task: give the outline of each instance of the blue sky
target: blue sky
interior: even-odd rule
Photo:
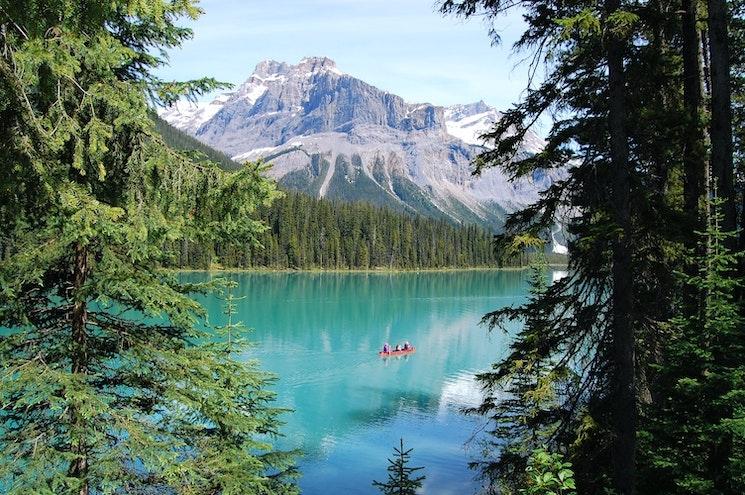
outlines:
[[[159,76],[169,79],[188,79],[207,75],[236,84],[245,80],[259,61],[269,59],[296,63],[305,56],[328,56],[336,61],[339,69],[387,91],[400,95],[410,102],[427,102],[444,105],[482,100],[501,109],[506,108],[518,98],[527,81],[526,64],[517,64],[521,57],[510,55],[512,44],[525,27],[519,14],[515,13],[496,21],[504,42],[500,46],[491,46],[487,27],[481,19],[463,20],[438,14],[434,0],[202,0],[200,5],[206,14],[191,25],[196,35],[180,49],[170,52],[171,66],[160,70]]]

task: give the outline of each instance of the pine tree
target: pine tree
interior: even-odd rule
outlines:
[[[710,106],[711,170],[713,183],[717,190],[717,196],[723,200],[723,226],[726,231],[734,231],[737,225],[734,186],[733,154],[732,103],[730,75],[731,63],[728,27],[730,20],[728,0],[707,0],[707,22],[709,37],[708,41],[710,68],[711,99]],[[728,241],[732,246],[736,245],[734,238]]]
[[[576,391],[578,378],[567,361],[560,361],[551,353],[536,351],[531,343],[540,341],[543,334],[551,331],[546,322],[558,316],[556,308],[542,305],[541,301],[549,289],[546,279],[548,275],[545,257],[539,257],[531,263],[530,296],[527,305],[534,309],[523,321],[523,327],[510,347],[510,353],[507,358],[493,366],[492,370],[476,375],[486,395],[481,405],[467,412],[488,415],[492,423],[489,437],[482,441],[483,452],[490,454],[470,465],[480,469],[485,480],[509,493],[519,491],[525,484],[525,473],[531,462],[530,455],[543,448],[554,450],[560,449],[567,440],[566,435],[556,435],[557,426],[571,419],[562,399]],[[501,328],[506,321],[521,318],[520,312],[514,308],[506,308],[484,315],[483,321],[492,329]],[[512,247],[516,252],[529,248],[537,249],[543,247],[543,241],[536,238],[522,237],[515,240]]]
[[[677,493],[684,494],[745,493],[745,363],[745,324],[741,304],[735,297],[744,280],[733,275],[744,253],[731,251],[728,247],[738,234],[722,230],[723,216],[719,211],[723,203],[716,200],[712,222],[706,231],[698,234],[704,249],[695,250],[694,260],[699,269],[696,275],[681,274],[684,283],[693,289],[685,294],[699,293],[704,295],[703,305],[692,314],[688,312],[690,303],[680,298],[676,316],[668,323],[666,348],[658,365],[657,387],[661,392],[659,400],[643,409],[644,414],[641,437],[644,443],[642,487],[646,493]]]
[[[523,97],[487,135],[496,145],[476,162],[477,171],[496,165],[516,179],[570,164],[565,176],[545,191],[537,202],[509,216],[503,233],[497,238],[497,248],[503,256],[520,236],[547,236],[554,223],[560,221],[569,230],[569,276],[549,286],[541,296],[520,307],[501,312],[501,318],[530,322],[542,332],[521,334],[509,359],[497,364],[505,369],[522,362],[541,362],[561,378],[549,385],[532,377],[522,397],[485,401],[481,410],[487,417],[501,419],[502,408],[509,404],[518,414],[530,416],[533,396],[550,386],[556,389],[557,406],[548,414],[535,416],[536,426],[548,428],[552,439],[570,454],[581,492],[593,493],[612,488],[618,493],[634,493],[635,417],[639,403],[655,400],[655,360],[664,341],[659,322],[669,319],[674,295],[681,287],[671,274],[683,267],[683,246],[691,243],[691,221],[697,213],[682,211],[683,204],[694,205],[702,193],[695,188],[683,185],[696,186],[704,160],[699,156],[683,157],[683,149],[696,150],[705,141],[694,91],[683,91],[681,74],[695,74],[695,67],[684,67],[681,52],[683,15],[670,16],[680,8],[680,1],[647,2],[619,1],[570,3],[559,1],[514,2],[471,0],[445,0],[442,11],[468,16],[483,15],[490,21],[519,4],[528,27],[515,45],[515,50],[527,50],[534,70],[543,62],[546,76],[540,84],[532,80]],[[516,153],[526,131],[546,113],[560,108],[542,152],[526,157]],[[513,456],[501,459],[488,474],[498,485],[500,477],[511,477],[524,466],[532,446],[522,444],[519,427],[506,443],[516,442]],[[575,386],[565,386],[562,367],[577,373]],[[687,57],[697,48],[687,18]],[[499,458],[499,447],[495,445],[493,456]]]
[[[251,217],[258,205],[270,203],[277,193],[258,164],[231,173],[166,146],[154,129],[148,104],[166,104],[185,94],[192,96],[221,86],[209,79],[181,83],[160,81],[150,71],[164,62],[157,54],[186,40],[192,33],[174,23],[180,18],[200,15],[192,1],[43,1],[0,1],[0,220],[7,239],[0,267],[0,359],[0,485],[7,494],[52,493],[63,495],[165,493],[294,493],[292,457],[273,449],[270,438],[277,433],[279,411],[271,406],[266,377],[252,366],[235,361],[225,344],[210,342],[204,329],[205,311],[190,295],[214,289],[215,284],[184,284],[161,267],[172,260],[166,246],[179,244],[256,243],[265,226]],[[209,263],[209,251],[195,253]]]
[[[385,482],[373,481],[373,486],[377,487],[384,495],[415,495],[418,488],[422,486],[425,476],[412,476],[418,471],[424,469],[423,467],[409,467],[411,453],[413,449],[404,449],[403,439],[400,439],[400,447],[394,447],[394,457],[388,459],[389,465],[387,469],[388,473],[388,480]]]
[[[514,369],[528,365],[531,372],[519,372],[514,395],[490,394],[478,410],[494,423],[494,441],[480,467],[495,486],[522,473],[535,441],[532,430],[548,435],[553,451],[566,451],[575,466],[580,493],[598,493],[611,488],[617,493],[635,494],[637,481],[650,493],[740,493],[739,474],[732,468],[741,451],[738,372],[728,373],[725,401],[711,387],[716,360],[695,355],[722,339],[739,349],[736,316],[745,314],[745,308],[719,302],[717,312],[699,313],[713,302],[702,287],[682,281],[696,277],[709,246],[700,246],[693,261],[685,252],[697,248],[696,232],[711,222],[703,200],[719,196],[723,202],[723,230],[732,231],[735,224],[731,111],[742,122],[743,56],[728,46],[743,47],[743,2],[670,0],[650,1],[607,0],[603,2],[542,0],[527,2],[492,0],[444,0],[441,10],[467,17],[482,16],[491,22],[511,8],[519,8],[528,27],[513,48],[527,51],[533,75],[542,61],[546,76],[541,83],[531,80],[524,96],[487,135],[496,145],[477,159],[475,172],[498,165],[515,179],[570,164],[565,177],[553,184],[536,203],[510,215],[496,245],[503,257],[520,237],[544,236],[559,218],[569,231],[569,274],[521,307],[495,312],[490,324],[516,319],[526,324],[507,359],[496,364],[495,372],[485,376],[487,385],[496,387]],[[680,402],[668,405],[670,437],[664,438],[665,425],[643,441],[644,480],[635,475],[635,413],[660,414],[671,395]],[[542,152],[520,157],[517,149],[526,132],[549,111],[556,117]],[[732,263],[719,282],[741,297],[744,291],[732,279],[736,267]],[[702,393],[685,396],[673,378],[687,376],[701,382],[689,389]],[[672,315],[696,321],[696,329],[670,331]],[[671,358],[683,348],[693,354],[671,375]],[[698,413],[709,410],[721,424],[706,432]],[[742,130],[735,128],[735,159],[739,159],[742,190]],[[741,360],[719,350],[721,359],[734,369]],[[536,397],[546,397],[547,390],[555,402],[536,408]],[[665,440],[668,451],[657,453],[656,435]],[[697,343],[695,333],[709,335],[712,342]],[[723,324],[722,335],[706,326]],[[690,423],[681,416],[696,408]],[[567,383],[564,369],[577,375]]]
[[[297,493],[296,487],[285,481],[298,474],[293,464],[296,453],[271,450],[261,436],[278,436],[279,416],[288,411],[271,406],[276,394],[266,390],[276,381],[274,376],[259,369],[258,364],[255,360],[246,363],[237,361],[251,346],[245,338],[247,330],[242,322],[233,321],[238,302],[242,299],[234,296],[232,290],[238,284],[230,281],[225,283],[224,294],[226,323],[215,328],[214,334],[221,338],[205,346],[220,366],[212,366],[205,379],[212,380],[218,385],[213,393],[222,396],[220,403],[229,404],[221,408],[221,413],[199,444],[195,438],[196,450],[201,454],[192,461],[195,466],[203,463],[210,466],[213,471],[210,476],[203,476],[196,485],[189,488],[199,493],[218,493],[222,495],[268,492],[274,494]],[[261,454],[247,456],[246,451]]]

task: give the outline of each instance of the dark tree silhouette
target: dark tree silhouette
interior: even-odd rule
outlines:
[[[421,487],[426,476],[413,476],[416,472],[425,468],[421,467],[409,467],[410,455],[413,449],[404,449],[403,439],[400,439],[400,446],[394,448],[394,457],[388,459],[389,465],[387,469],[388,473],[388,478],[387,482],[373,481],[373,486],[375,486],[385,495],[414,495],[417,489]]]

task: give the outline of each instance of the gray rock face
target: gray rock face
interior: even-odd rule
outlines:
[[[463,223],[477,223],[499,229],[506,213],[537,199],[539,191],[547,187],[559,176],[560,172],[548,172],[532,179],[512,183],[497,169],[488,170],[478,177],[471,176],[471,162],[486,144],[479,138],[501,114],[483,102],[443,107],[430,104],[410,104],[398,96],[379,89],[340,71],[331,59],[311,56],[294,65],[270,60],[259,63],[251,76],[234,92],[224,94],[209,104],[192,106],[180,104],[163,112],[162,117],[206,143],[240,160],[266,159],[273,163],[271,174],[286,186],[319,196],[351,200],[362,200]],[[522,151],[528,153],[540,151],[544,141],[532,133],[527,138]]]
[[[342,73],[331,59],[325,58],[306,58],[296,65],[270,61],[261,62],[246,82],[225,101],[221,110],[201,123],[189,125],[189,130],[199,139],[229,154],[236,155],[256,148],[281,145],[295,137],[325,132],[348,132],[357,125],[372,124],[407,131],[441,128],[445,109],[431,105],[410,105],[398,96],[380,90],[358,79]]]

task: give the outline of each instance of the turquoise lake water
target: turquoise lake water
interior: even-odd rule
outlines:
[[[476,440],[483,419],[463,415],[461,409],[480,403],[480,390],[472,377],[505,354],[510,337],[499,331],[490,333],[478,322],[486,312],[526,300],[528,271],[465,271],[459,272],[385,274],[325,273],[229,274],[239,285],[233,294],[246,297],[238,303],[238,318],[253,329],[249,339],[258,344],[244,358],[259,358],[263,368],[280,376],[274,388],[278,395],[278,404],[295,410],[285,416],[284,437],[277,443],[284,448],[299,448],[305,453],[299,462],[303,475],[299,482],[304,495],[380,493],[371,484],[373,479],[386,480],[387,459],[401,436],[413,452],[413,465],[425,466],[424,494],[472,494],[481,486],[467,464],[480,453]],[[408,339],[418,351],[406,357],[382,359],[376,353],[385,341],[393,345]],[[222,302],[215,298],[203,299],[214,324],[222,321]],[[200,280],[210,276],[201,272],[183,275],[190,280]]]

